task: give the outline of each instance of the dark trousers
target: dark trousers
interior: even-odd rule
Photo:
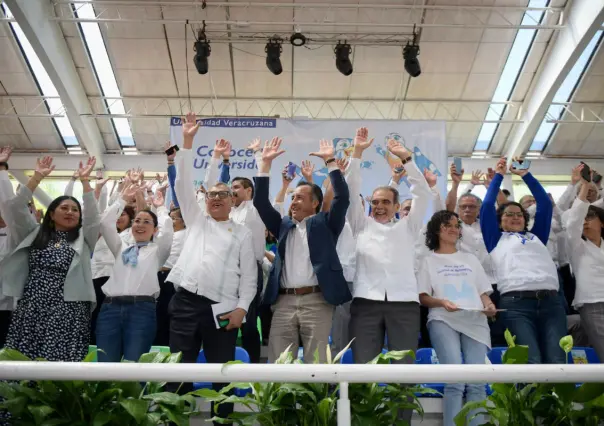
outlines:
[[[4,347],[11,320],[12,311],[2,310],[0,313],[0,348]]]
[[[261,265],[258,265],[258,270],[257,293],[254,299],[249,306],[246,316],[246,321],[242,326],[241,332],[242,334],[242,346],[249,354],[251,363],[259,363],[260,359],[261,349],[260,334],[257,327],[257,322],[259,307],[259,301],[263,283],[263,274]]]
[[[160,292],[156,306],[156,320],[157,324],[154,345],[161,346],[169,346],[170,328],[170,319],[168,313],[169,304],[175,292],[174,286],[171,282],[167,282],[166,279],[170,271],[158,271],[158,279],[160,288]]]
[[[420,305],[420,334],[421,338],[420,347],[425,348],[432,348],[431,340],[429,332],[427,325],[429,310],[429,308]]]
[[[91,315],[91,345],[96,345],[96,329],[97,319],[105,298],[105,295],[102,290],[103,285],[108,281],[109,277],[100,277],[93,280],[93,282],[96,298],[96,305]]]
[[[561,297],[556,293],[540,298],[542,299],[523,297],[516,292],[502,294],[500,304],[502,309],[507,309],[501,313],[504,326],[509,329],[512,335],[516,337],[516,344],[527,345],[529,349],[529,364],[549,363],[558,364],[566,364],[565,354],[559,345],[559,340],[567,334],[567,320]]]
[[[169,305],[170,325],[170,349],[172,353],[182,352],[182,363],[195,363],[201,348],[203,344],[205,357],[208,363],[224,363],[235,360],[235,351],[238,329],[228,331],[216,328],[211,307],[215,302],[203,296],[178,288]],[[227,418],[233,410],[233,404],[221,404],[217,410],[217,415],[222,418]],[[179,393],[186,394],[192,390],[192,383],[183,383]],[[179,387],[179,383],[168,383],[167,391],[176,392]],[[227,383],[213,383],[213,389],[217,391],[225,387]],[[212,413],[216,412],[214,406],[212,402]]]
[[[273,314],[272,312],[271,305],[264,304],[260,304],[258,308],[259,313],[258,314],[260,318],[261,323],[262,341],[262,345],[267,346],[269,338]]]
[[[491,339],[491,347],[506,347],[507,345],[504,335],[505,327],[500,313],[493,317],[488,319],[489,323]],[[496,284],[492,286],[493,288],[493,293],[489,296],[494,305],[499,309],[501,308],[500,303],[500,299],[501,297]]]

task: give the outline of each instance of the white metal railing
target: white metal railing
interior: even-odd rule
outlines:
[[[340,383],[340,397],[338,401],[338,426],[350,426],[350,403],[348,399],[348,383],[365,383],[369,382],[392,383],[520,383],[534,382],[571,383],[604,382],[604,364],[570,365],[489,365],[408,365],[402,364],[380,365],[281,364],[143,364],[121,363],[74,363],[52,362],[0,362],[0,379],[11,380],[80,380],[95,381],[214,382],[257,382]]]

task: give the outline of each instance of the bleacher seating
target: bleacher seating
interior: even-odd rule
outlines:
[[[241,347],[236,347],[235,360],[250,364],[250,359],[249,355],[246,350]],[[204,389],[212,389],[212,383],[208,382],[193,382],[193,390]],[[199,353],[197,360],[197,363],[207,363],[205,355],[203,349]],[[238,396],[243,396],[251,391],[251,389],[236,389],[234,393]]]

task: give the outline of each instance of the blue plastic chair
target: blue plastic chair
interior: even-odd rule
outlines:
[[[433,348],[420,348],[416,353],[416,364],[429,365],[435,365],[439,363],[436,353]],[[442,394],[444,393],[444,383],[424,383],[419,385],[421,386],[432,389]],[[424,394],[418,394],[418,396],[427,397],[442,397],[442,395]]]
[[[590,347],[573,347],[571,351],[568,354],[568,364],[599,364],[600,361],[594,349]]]
[[[236,347],[235,356],[235,360],[250,364],[250,359],[249,355],[246,350],[241,347]],[[204,389],[212,389],[212,382],[193,382],[193,390]],[[240,397],[245,395],[251,391],[250,387],[243,389],[235,389],[235,394]],[[199,353],[196,363],[207,363],[207,361],[203,349]]]
[[[493,364],[501,364],[503,363],[502,358],[504,354],[507,351],[507,347],[495,347],[491,349],[491,351],[487,354],[489,361]]]

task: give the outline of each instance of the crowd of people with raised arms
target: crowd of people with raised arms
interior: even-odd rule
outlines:
[[[217,140],[202,188],[193,186],[193,140],[201,127],[193,113],[183,119],[183,142],[177,149],[166,143],[167,174],[147,181],[141,169],[132,169],[111,189],[98,171],[94,188],[91,183],[95,159],[79,164],[64,196],[54,199],[40,220],[31,206],[35,190],[54,170],[52,157],[38,159],[29,181],[14,192],[8,173],[12,148],[0,149],[0,343],[30,357],[59,361],[82,361],[91,343],[98,345],[100,362],[135,361],[153,345],[165,345],[182,354],[182,362],[195,363],[202,346],[208,363],[223,363],[234,360],[238,331],[253,363],[260,362],[260,333],[256,325],[259,316],[271,363],[288,347],[296,357],[301,346],[307,362],[317,353],[323,363],[330,338],[339,350],[351,340],[354,362],[367,363],[383,350],[417,350],[418,345],[433,347],[441,363],[483,364],[492,344],[500,344],[504,329],[509,329],[518,344],[529,345],[529,363],[565,363],[565,355],[557,342],[567,333],[567,314],[576,309],[588,339],[600,358],[604,359],[604,215],[601,182],[593,182],[582,163],[573,170],[571,183],[556,204],[529,170],[501,158],[487,173],[473,172],[468,188],[459,189],[465,171],[450,165],[451,190],[442,199],[434,172],[417,168],[412,153],[394,139],[387,143],[388,150],[396,158],[390,183],[362,195],[361,157],[372,142],[367,128],[357,129],[350,159],[336,158],[332,141],[322,140],[311,155],[326,165],[329,175],[324,189],[312,182],[313,163],[300,158],[302,180],[291,190],[292,176],[284,169],[276,199],[270,200],[272,162],[292,143],[276,137],[262,145],[259,139],[249,143],[258,165],[256,178],[230,177],[230,141]],[[444,393],[444,420],[450,426],[464,401],[485,399],[484,385],[447,384]],[[514,202],[500,189],[506,173],[518,175],[533,194]],[[397,187],[403,182],[410,187],[411,199],[401,201]],[[70,195],[78,179],[83,189],[82,202]],[[483,200],[471,192],[474,186],[483,184],[488,190]],[[169,384],[169,390],[181,392],[192,390],[190,384]],[[226,418],[233,405],[220,404],[218,415]]]

